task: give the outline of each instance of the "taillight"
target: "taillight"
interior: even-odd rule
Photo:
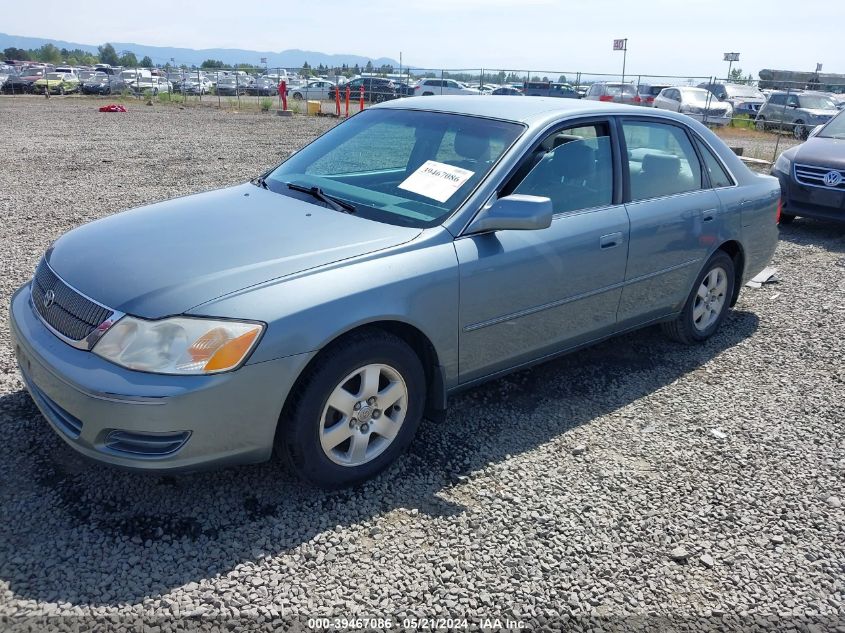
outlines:
[[[782,212],[782,198],[779,198],[778,202],[776,218],[776,224],[780,224]]]
[[[415,86],[413,88],[416,92],[416,90],[420,90],[421,88],[421,86],[419,85]]]
[[[612,102],[613,100],[613,96],[609,95],[604,95],[600,96],[599,101],[606,102]]]
[[[638,95],[633,99],[634,103],[640,103],[644,100]]]

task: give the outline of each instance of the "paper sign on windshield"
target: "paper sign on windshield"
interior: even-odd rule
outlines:
[[[435,161],[428,160],[397,187],[435,200],[442,203],[447,201],[466,181],[474,175],[473,171],[468,170]]]

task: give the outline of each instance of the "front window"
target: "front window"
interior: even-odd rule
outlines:
[[[388,223],[422,228],[438,224],[458,208],[523,131],[524,127],[518,124],[462,115],[404,110],[376,109],[364,111],[333,129],[294,155],[270,174],[265,181],[272,191],[311,201],[310,196],[288,189],[287,183],[308,187],[318,187],[328,195],[354,205],[356,215]]]

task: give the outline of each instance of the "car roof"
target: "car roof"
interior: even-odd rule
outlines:
[[[663,116],[668,111],[660,110],[652,112],[650,108],[646,111],[641,107],[610,103],[550,97],[528,97],[518,100],[514,100],[506,96],[489,95],[481,96],[440,96],[413,97],[381,103],[373,108],[426,110],[491,118],[529,124],[562,115],[581,115],[594,114],[598,115],[643,114]]]

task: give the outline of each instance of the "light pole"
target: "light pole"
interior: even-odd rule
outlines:
[[[621,83],[624,83],[626,66],[627,48],[627,38],[622,39],[615,39],[613,42],[613,50],[616,51],[620,50],[623,51],[623,57],[622,78]]]
[[[728,82],[731,78],[731,71],[733,62],[739,61],[740,53],[736,52],[724,53],[723,60],[729,62],[729,66],[727,78]]]

